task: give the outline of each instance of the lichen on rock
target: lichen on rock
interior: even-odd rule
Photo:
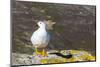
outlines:
[[[81,50],[60,50],[62,51],[54,50],[49,50],[51,51],[47,51],[47,56],[43,57],[42,56],[38,56],[34,53],[33,55],[21,54],[16,53],[12,53],[12,64],[15,65],[23,65],[38,64],[47,64],[62,63],[72,62],[87,61],[95,61],[95,56],[92,56],[89,52]]]
[[[42,64],[55,63],[59,63],[68,62],[72,62],[85,61],[95,61],[95,57],[93,56],[89,53],[85,51],[79,50],[63,50],[59,51],[55,50],[51,50],[53,51],[48,51],[48,56],[44,57],[33,56],[35,57],[32,59],[34,62],[33,64]],[[37,60],[36,61],[36,59],[37,59]]]

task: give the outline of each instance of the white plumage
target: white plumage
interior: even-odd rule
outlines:
[[[44,48],[48,45],[50,38],[49,34],[46,30],[46,24],[44,22],[40,21],[36,24],[38,24],[39,28],[32,34],[31,41],[34,47],[39,48]]]

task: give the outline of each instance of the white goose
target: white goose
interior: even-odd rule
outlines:
[[[49,33],[46,31],[46,24],[42,21],[40,21],[37,23],[39,27],[35,32],[33,32],[31,39],[31,41],[33,45],[35,48],[35,53],[38,55],[46,56],[47,55],[44,49],[48,44],[50,39]]]

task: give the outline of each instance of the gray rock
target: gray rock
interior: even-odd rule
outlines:
[[[31,57],[32,59],[32,55],[22,54],[16,53],[12,53],[12,65],[28,65],[32,64]]]

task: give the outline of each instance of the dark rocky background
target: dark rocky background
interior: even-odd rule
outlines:
[[[47,50],[55,49],[60,50],[65,49],[69,50],[67,49],[85,50],[89,51],[94,54],[95,54],[95,52],[96,46],[95,48],[96,43],[95,38],[96,40],[96,32],[95,28],[96,24],[95,8],[96,8],[95,6],[85,5],[80,5],[64,4],[48,3],[30,2],[20,2],[16,1],[16,2],[13,0],[12,3],[11,11],[12,19],[12,23],[11,21],[12,27],[12,52],[28,54],[32,54],[33,50],[32,44],[30,40],[30,38],[32,34],[38,27],[37,25],[36,27],[36,22],[40,20],[51,20],[56,22],[55,27],[54,25],[54,30],[51,31],[51,40],[48,46],[47,45]]]

